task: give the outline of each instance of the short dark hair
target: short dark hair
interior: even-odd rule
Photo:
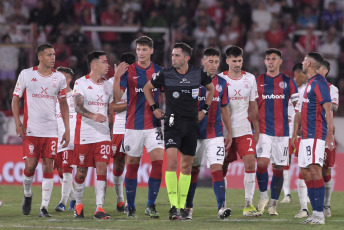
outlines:
[[[180,43],[176,43],[173,47],[173,49],[178,48],[180,48],[185,55],[191,57],[192,53],[192,49],[188,44],[181,42]]]
[[[74,77],[74,73],[72,69],[67,67],[60,66],[60,68],[59,66],[56,70],[59,72],[61,72],[65,73],[70,74],[72,78]]]
[[[275,48],[270,48],[268,49],[267,49],[265,53],[266,55],[275,54],[279,56],[281,59],[282,56],[281,51],[279,49]]]
[[[327,59],[323,59],[323,61],[321,65],[325,67],[328,71],[325,77],[327,76],[330,71],[330,64],[328,60]]]
[[[100,56],[106,56],[105,52],[103,51],[94,51],[90,53],[89,53],[87,57],[89,68],[91,63],[91,62],[96,59],[99,59]]]
[[[292,71],[294,75],[296,71],[303,71],[303,68],[302,63],[298,63],[294,65]]]
[[[216,49],[212,47],[208,48],[206,48],[203,53],[205,57],[206,56],[220,56],[220,52]]]
[[[313,59],[317,62],[318,66],[317,64],[317,69],[320,68],[321,64],[322,65],[324,59],[322,55],[320,53],[316,52],[311,52],[307,54],[307,56]]]
[[[135,44],[138,45],[146,45],[150,48],[153,48],[154,44],[153,40],[150,37],[146,36],[142,36],[140,37],[135,40]]]
[[[49,43],[45,43],[40,45],[39,45],[36,50],[36,52],[37,56],[38,56],[40,52],[45,51],[43,50],[48,49],[53,48],[51,49],[55,48],[50,44]]]
[[[226,58],[230,58],[231,56],[236,57],[243,56],[243,49],[237,46],[232,46],[228,48],[227,48],[225,52],[226,56]]]
[[[131,64],[135,63],[136,59],[136,57],[134,53],[130,52],[125,52],[127,53],[123,53],[120,58],[120,62],[124,62],[130,65]]]

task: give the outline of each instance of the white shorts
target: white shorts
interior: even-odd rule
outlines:
[[[138,130],[126,129],[122,143],[121,151],[127,154],[132,157],[141,157],[143,154],[143,147],[146,147],[146,149],[148,153],[157,148],[165,149],[164,148],[164,140],[161,128],[153,128],[155,129],[142,130]]]
[[[324,160],[325,145],[325,141],[320,139],[301,139],[299,148],[298,163],[299,167],[303,168],[307,168],[310,164],[319,164],[322,168]]]
[[[262,157],[269,158],[271,162],[272,163],[276,165],[283,166],[285,166],[289,165],[289,138],[288,136],[284,137],[268,136],[270,135],[263,134],[259,134],[259,138],[258,142],[256,146],[257,157]]]
[[[222,166],[224,159],[225,155],[224,142],[224,137],[215,137],[217,138],[207,139],[198,139],[197,142],[197,146],[193,164],[193,166],[198,166],[202,165],[205,157],[206,157],[207,163],[207,167],[210,168],[210,165],[217,164],[221,164]]]

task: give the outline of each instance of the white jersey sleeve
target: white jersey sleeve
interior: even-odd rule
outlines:
[[[113,134],[124,134],[125,132],[126,117],[127,111],[125,110],[126,111],[119,112],[115,112],[114,115],[114,121],[113,130]],[[115,104],[127,104],[127,89],[125,89],[125,91],[122,96],[120,101]],[[110,78],[109,81],[112,85],[114,81],[114,79],[112,78]]]
[[[338,88],[332,84],[330,86],[330,91],[332,105],[333,104],[337,106],[339,105],[339,95]]]
[[[295,111],[301,112],[302,104],[304,93],[306,86],[306,84],[301,85],[298,89],[299,95],[299,99],[295,107]]]
[[[289,136],[292,137],[293,132],[294,120],[295,116],[296,112],[295,114],[295,109],[293,104],[290,99],[288,103],[288,113],[289,129]]]

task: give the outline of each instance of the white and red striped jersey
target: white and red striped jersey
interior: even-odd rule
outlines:
[[[227,81],[229,101],[229,106],[231,115],[231,119],[232,137],[238,137],[243,136],[248,134],[252,134],[251,124],[249,120],[248,112],[249,102],[254,101],[258,98],[257,87],[256,83],[255,76],[250,73],[243,71],[241,78],[237,79],[233,79],[228,75],[228,71],[224,71],[218,75],[223,78]],[[224,131],[224,135],[228,132]]]
[[[115,112],[114,117],[113,134],[124,134],[125,132],[126,117],[127,111],[125,110],[126,111],[119,112]],[[123,94],[121,100],[116,104],[127,104],[127,89],[125,89],[125,91]],[[114,81],[114,78],[110,78],[109,81],[112,85]]]
[[[13,94],[21,98],[24,97],[24,117],[23,124],[26,130],[26,136],[45,137],[56,137],[58,136],[56,116],[56,108],[57,98],[65,97],[67,84],[63,74],[54,70],[50,76],[42,76],[38,71],[38,66],[22,70],[18,78]]]
[[[329,83],[330,90],[331,100],[332,104],[335,104],[337,107],[339,104],[339,97],[338,88],[332,84]]]
[[[58,126],[58,145],[57,152],[61,152],[65,150],[73,150],[74,148],[74,141],[76,121],[76,117],[77,113],[75,111],[74,104],[73,91],[71,91],[66,94],[66,97],[69,109],[69,116],[70,136],[70,141],[67,147],[63,148],[61,143],[62,137],[65,131],[65,128],[60,109],[60,106],[58,102],[56,105],[56,114]]]
[[[75,144],[83,144],[96,143],[104,141],[110,141],[110,133],[108,117],[108,108],[109,104],[113,101],[113,85],[108,81],[104,79],[101,83],[97,83],[92,80],[89,75],[86,75],[77,80],[74,85],[73,96],[78,95],[82,95],[84,99],[84,107],[89,111],[96,114],[98,113],[103,115],[107,117],[107,121],[102,123],[97,122],[89,118],[77,114],[77,119],[75,131]]]

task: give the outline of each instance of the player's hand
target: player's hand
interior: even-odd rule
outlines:
[[[122,62],[117,66],[115,63],[114,66],[114,73],[115,71],[114,75],[115,79],[119,79],[127,70],[129,65],[127,64],[128,63]]]
[[[200,111],[198,111],[198,122],[202,121],[206,114],[204,112]]]
[[[102,123],[106,122],[107,121],[107,117],[101,114],[93,114],[91,117],[91,119],[97,122]]]
[[[70,141],[70,133],[71,132],[67,131],[63,134],[60,144],[64,144],[62,146],[63,148],[67,147]]]
[[[296,134],[294,132],[291,139],[291,144],[294,149],[296,149],[295,142],[295,140],[297,144],[298,140],[298,139]]]
[[[335,143],[334,142],[334,135],[332,134],[327,134],[325,141],[325,145],[327,146],[329,150],[333,150],[334,148]]]
[[[159,109],[155,109],[153,112],[154,116],[158,119],[164,119],[165,118],[165,114],[164,111],[158,108]]]
[[[225,148],[226,152],[228,152],[232,143],[232,135],[228,133],[225,139],[224,140]]]
[[[258,143],[259,137],[259,132],[255,132],[253,135],[255,143],[256,145]]]
[[[16,133],[18,137],[24,138],[26,132],[25,128],[21,122],[20,124],[16,125]]]

